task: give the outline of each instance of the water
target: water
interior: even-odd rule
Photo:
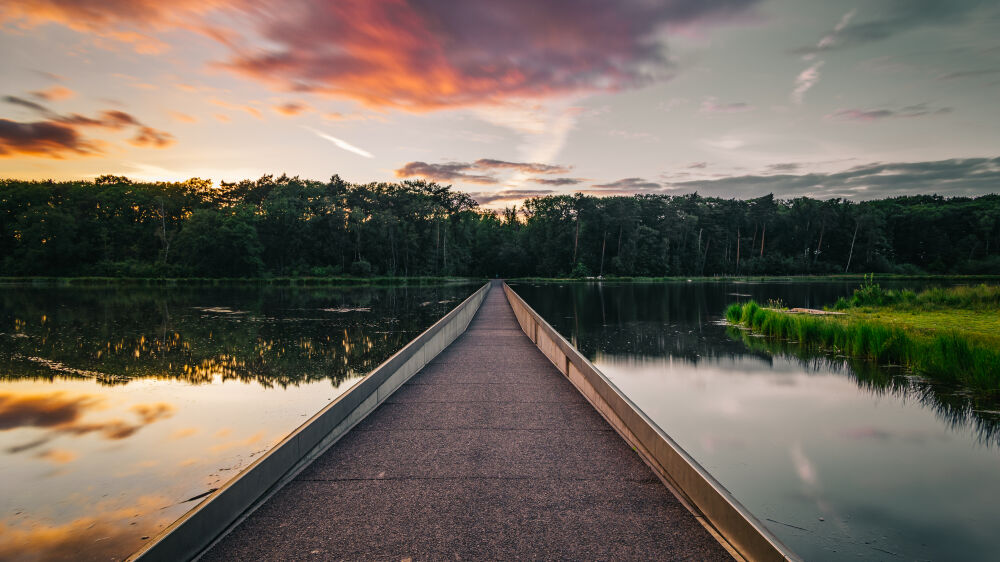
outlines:
[[[6,285],[0,291],[0,560],[121,560],[225,482],[468,296],[478,286],[458,285],[412,288],[288,289],[262,288],[130,289],[63,288]]]
[[[1000,536],[996,532],[1000,492],[1000,404],[969,398],[958,389],[933,384],[891,367],[873,367],[834,356],[801,353],[796,346],[755,338],[722,323],[723,308],[733,301],[780,299],[788,306],[818,307],[850,294],[857,283],[813,283],[519,284],[514,289],[795,552],[807,560],[992,560],[1000,548]],[[910,281],[889,286],[921,287]]]

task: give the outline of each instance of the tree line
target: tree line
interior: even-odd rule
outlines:
[[[7,276],[43,276],[222,277],[375,275],[398,276],[679,276],[823,274],[851,272],[1000,274],[1000,194],[972,198],[919,195],[857,202],[838,199],[776,198],[772,195],[747,200],[683,195],[644,195],[597,197],[583,194],[536,197],[498,212],[480,208],[468,195],[439,184],[422,181],[352,184],[335,175],[327,182],[270,176],[218,185],[196,178],[182,182],[139,183],[117,175],[72,182],[0,180],[0,274]]]

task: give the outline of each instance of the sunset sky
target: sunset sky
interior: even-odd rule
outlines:
[[[0,4],[0,177],[78,179],[109,173],[145,180],[182,180],[193,176],[229,181],[280,172],[324,181],[334,173],[353,183],[423,178],[457,186],[488,206],[502,206],[539,193],[691,193],[741,198],[762,195],[867,198],[916,193],[973,195],[1000,192],[1000,4],[992,1],[875,0],[843,2],[767,0],[570,1],[244,0],[12,0]]]

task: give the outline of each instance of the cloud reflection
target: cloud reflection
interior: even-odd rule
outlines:
[[[133,405],[128,410],[138,418],[137,424],[118,418],[101,421],[87,421],[83,419],[88,413],[107,409],[106,398],[84,393],[73,394],[61,391],[45,393],[0,392],[0,432],[25,428],[40,428],[50,430],[43,438],[6,448],[6,452],[12,454],[42,446],[61,434],[80,436],[96,432],[109,440],[120,440],[131,436],[145,426],[170,417],[175,413],[176,407],[166,402]],[[37,455],[44,458],[47,452]]]

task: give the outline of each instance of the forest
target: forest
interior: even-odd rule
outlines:
[[[1000,194],[971,198],[922,195],[863,201],[763,197],[745,200],[683,195],[594,196],[581,194],[537,197],[501,211],[484,210],[466,194],[443,185],[421,181],[351,184],[334,175],[328,182],[273,175],[221,185],[195,178],[182,182],[141,183],[109,174],[87,182],[0,180],[0,276],[220,277],[351,276],[606,277],[830,274],[871,272],[913,274],[1000,274]]]

